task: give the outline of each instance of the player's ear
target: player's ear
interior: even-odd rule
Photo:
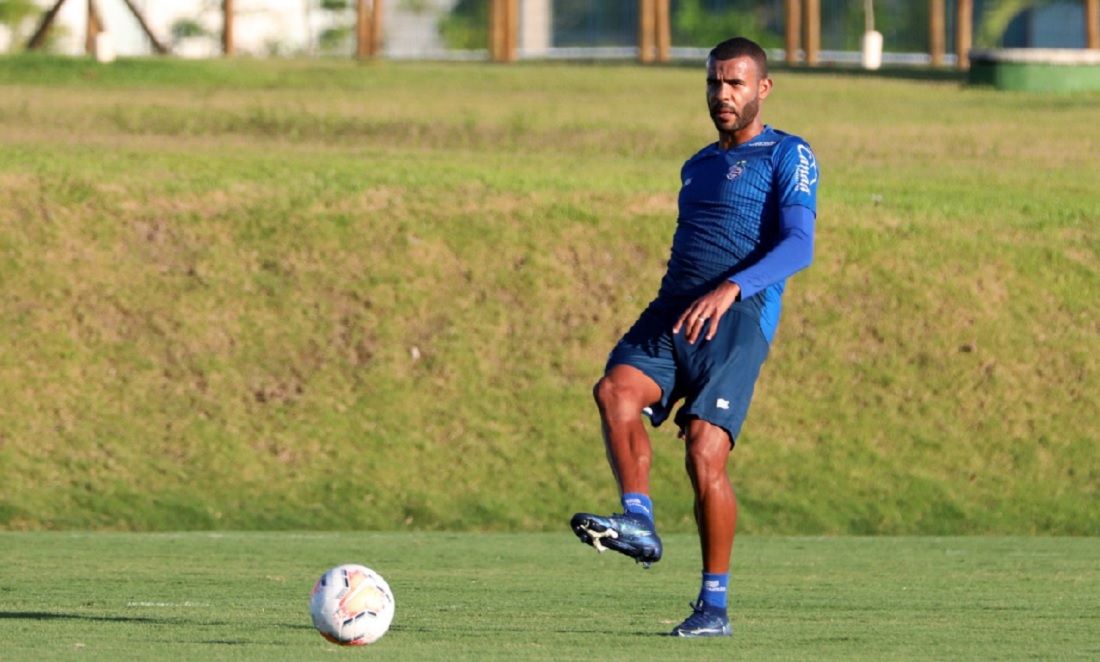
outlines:
[[[759,98],[763,99],[767,97],[771,90],[773,86],[773,81],[769,76],[759,82],[758,91]]]

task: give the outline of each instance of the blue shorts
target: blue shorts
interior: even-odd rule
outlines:
[[[709,327],[709,321],[694,345],[688,344],[683,330],[673,336],[671,330],[676,320],[689,303],[681,306],[668,306],[654,300],[612,351],[606,365],[607,371],[616,365],[628,365],[638,369],[655,381],[662,391],[661,400],[647,409],[653,426],[659,426],[667,419],[677,402],[683,398],[683,403],[676,413],[675,423],[682,428],[694,417],[724,428],[730,436],[731,444],[735,442],[748,411],[757,378],[768,353],[769,345],[760,326],[761,296],[754,297],[734,304],[721,319],[717,335],[710,341],[703,339]]]

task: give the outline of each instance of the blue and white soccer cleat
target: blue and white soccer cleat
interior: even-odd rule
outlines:
[[[693,611],[692,615],[670,632],[670,636],[674,636],[690,638],[695,637],[732,636],[732,629],[726,610],[721,608],[710,607],[701,601],[696,604],[691,604]]]
[[[574,532],[583,543],[590,545],[600,552],[610,549],[630,557],[647,569],[651,564],[660,560],[662,553],[662,544],[652,524],[645,518],[631,514],[615,514],[608,516],[603,516],[586,513],[577,513],[572,517],[571,526]]]

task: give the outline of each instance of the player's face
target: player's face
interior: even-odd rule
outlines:
[[[726,60],[709,59],[707,63],[707,101],[710,114],[723,142],[731,141],[735,144],[739,143],[738,137],[753,137],[761,125],[759,118],[760,103],[770,92],[772,81],[768,78],[761,79],[755,62],[749,56]]]

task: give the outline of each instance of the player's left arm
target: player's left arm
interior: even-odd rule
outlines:
[[[816,214],[813,210],[802,205],[791,205],[780,209],[778,239],[774,246],[760,260],[743,270],[730,276],[729,280],[739,285],[741,298],[748,298],[772,285],[781,281],[812,264],[814,245],[814,231]]]
[[[737,283],[741,291],[741,298],[748,298],[809,266],[813,260],[814,236],[817,202],[818,169],[816,159],[809,145],[799,138],[790,135],[781,145],[777,156],[774,182],[778,199],[778,229],[774,243],[758,261],[740,271],[730,275],[729,280]]]

